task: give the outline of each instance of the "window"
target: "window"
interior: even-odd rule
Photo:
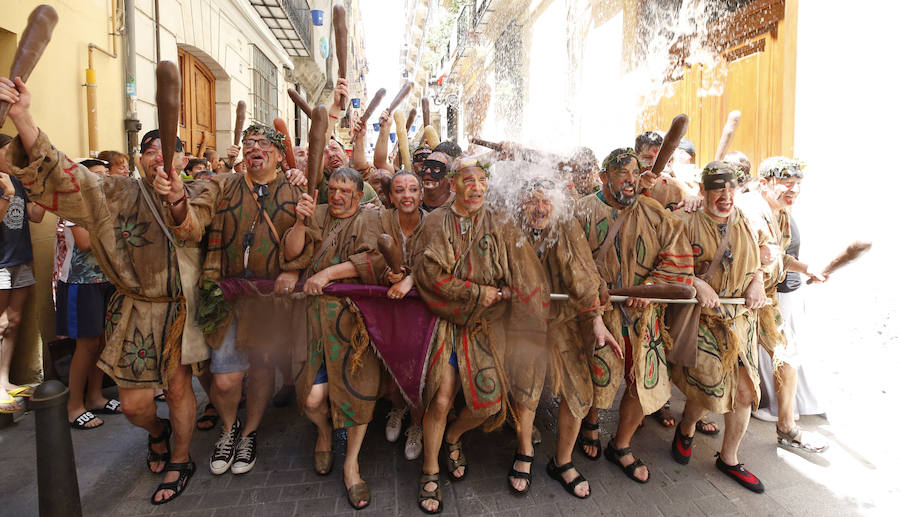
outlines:
[[[253,89],[251,95],[253,99],[253,121],[271,126],[278,112],[277,67],[263,54],[258,47],[253,46]]]

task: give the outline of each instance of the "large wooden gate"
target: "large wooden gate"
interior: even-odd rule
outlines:
[[[206,140],[205,146],[212,149],[216,149],[215,118],[215,78],[207,66],[185,50],[179,48],[178,55],[182,81],[182,109],[180,117],[180,137],[185,142],[186,150],[195,155],[202,155],[205,149],[198,149],[204,136]]]
[[[768,156],[793,154],[794,127],[794,101],[796,74],[797,3],[783,0],[754,0],[737,11],[734,19],[723,32],[730,38],[721,55],[726,61],[727,74],[721,95],[697,96],[698,89],[709,82],[711,72],[698,65],[684,71],[684,76],[672,84],[674,95],[662,99],[658,104],[647,109],[638,125],[637,131],[656,129],[667,130],[672,118],[680,112],[691,117],[687,137],[693,141],[697,150],[697,163],[699,167],[713,159],[722,128],[730,111],[741,110],[743,120],[728,150],[738,150],[747,154],[754,166],[754,175],[759,162]]]

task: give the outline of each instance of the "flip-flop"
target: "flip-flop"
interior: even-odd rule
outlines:
[[[0,401],[0,414],[11,414],[19,412],[24,410],[25,408],[15,397],[10,396],[8,400]]]
[[[12,390],[8,390],[9,395],[13,397],[31,397],[34,393],[36,386],[24,385],[26,386],[20,386]]]
[[[217,411],[213,414],[207,414],[205,413],[211,409],[216,410],[212,403],[208,403],[205,407],[202,414],[198,418],[196,421],[196,427],[198,430],[205,431],[215,428],[218,422],[219,418]],[[204,424],[202,427],[200,423]]]
[[[103,425],[102,420],[99,425],[93,426],[88,426],[87,424],[93,421],[99,419],[90,411],[85,411],[77,417],[74,421],[70,422],[70,426],[74,429],[83,430],[90,430],[98,428]]]
[[[707,421],[700,419],[702,420],[698,420],[695,426],[696,431],[706,435],[711,435],[711,436],[719,434],[720,430],[715,422],[711,421]],[[710,431],[704,428],[708,425],[716,425],[715,429]]]
[[[122,413],[120,409],[121,403],[116,399],[108,399],[105,405],[101,408],[93,409],[89,409],[89,411],[98,414],[120,414]]]

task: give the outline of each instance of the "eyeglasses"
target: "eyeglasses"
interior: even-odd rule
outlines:
[[[438,180],[442,179],[446,175],[447,171],[447,165],[442,162],[435,160],[425,160],[423,167],[423,174],[430,174],[434,178]]]
[[[256,145],[262,150],[271,150],[275,144],[271,140],[267,139],[244,139],[242,142],[243,147],[246,149],[250,149]]]

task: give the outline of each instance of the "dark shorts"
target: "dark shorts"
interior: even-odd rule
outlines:
[[[88,284],[71,284],[58,280],[56,295],[56,333],[61,336],[66,336],[73,339],[98,337],[104,334],[106,310],[110,298],[115,291],[111,283],[107,282]]]

